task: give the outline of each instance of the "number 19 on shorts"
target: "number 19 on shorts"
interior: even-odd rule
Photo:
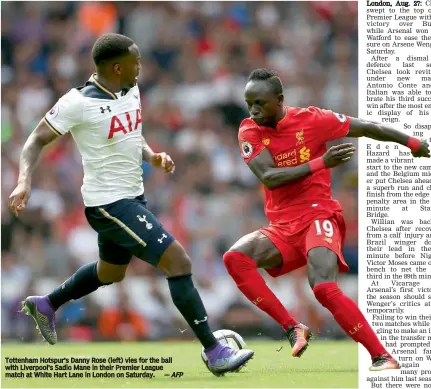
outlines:
[[[333,236],[334,232],[333,226],[330,220],[323,220],[322,222],[319,220],[315,220],[316,235],[318,236],[322,235],[322,233],[327,237],[329,238]]]

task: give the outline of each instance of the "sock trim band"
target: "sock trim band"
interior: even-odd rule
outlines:
[[[192,276],[192,273],[187,273],[185,274],[178,275],[172,276],[170,276],[165,279],[169,280],[174,280],[184,278],[191,276]]]
[[[421,141],[418,139],[413,137],[409,137],[408,142],[406,146],[413,152],[414,152],[418,151],[421,146]]]

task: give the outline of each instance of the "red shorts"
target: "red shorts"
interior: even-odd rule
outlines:
[[[296,231],[279,224],[277,225],[271,224],[267,227],[259,230],[270,239],[282,255],[283,263],[280,267],[269,269],[264,269],[273,277],[277,277],[283,275],[306,265],[308,252],[315,247],[326,247],[338,255],[339,272],[348,272],[349,268],[345,261],[342,252],[345,236],[345,226],[344,219],[341,212],[336,212],[327,218],[317,215],[308,222],[306,227]],[[308,221],[311,218],[307,217]]]

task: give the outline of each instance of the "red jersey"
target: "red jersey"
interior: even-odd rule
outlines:
[[[324,155],[327,150],[325,142],[346,136],[350,126],[350,119],[343,115],[316,107],[300,108],[285,106],[285,116],[277,124],[276,129],[258,125],[250,118],[243,120],[240,126],[238,137],[242,156],[247,163],[259,154],[265,148],[271,153],[276,167],[293,167]],[[330,169],[323,169],[312,174],[271,190],[265,187],[265,213],[272,224],[292,224],[292,229],[298,230],[297,223],[307,224],[305,214],[315,213],[329,214],[342,209],[338,201],[332,199]]]

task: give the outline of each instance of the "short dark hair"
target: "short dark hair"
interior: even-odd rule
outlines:
[[[108,33],[99,37],[94,44],[92,50],[92,55],[94,62],[97,66],[103,63],[129,54],[129,48],[135,43],[132,39],[126,36],[119,34],[112,33]]]
[[[251,72],[248,78],[248,81],[267,81],[270,85],[273,93],[278,94],[283,94],[283,87],[280,78],[279,74],[275,71],[270,69],[260,68],[261,69],[256,69]]]

